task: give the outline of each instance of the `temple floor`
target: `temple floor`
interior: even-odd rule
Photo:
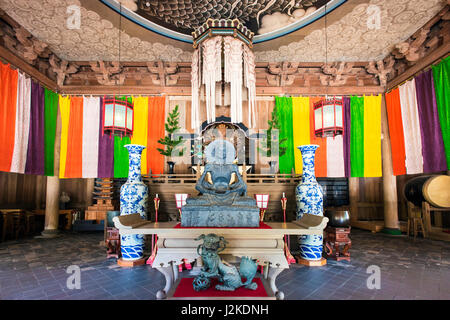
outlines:
[[[277,279],[277,284],[280,290],[284,291],[286,299],[429,299],[450,299],[450,243],[419,238],[415,240],[402,236],[397,237],[353,229],[351,236],[353,245],[351,249],[351,262],[328,260],[328,264],[323,267],[310,268],[295,264],[288,270],[283,271]],[[50,239],[42,239],[32,238],[0,243],[0,299],[57,299],[156,299],[156,292],[163,287],[165,282],[162,274],[148,266],[143,266],[132,268],[121,268],[116,263],[116,259],[106,259],[105,249],[98,244],[103,238],[103,233],[63,233],[61,237]],[[68,289],[66,283],[69,275],[66,270],[69,265],[79,265],[81,272],[81,289]],[[381,288],[369,290],[366,285],[369,274],[365,272],[370,265],[378,265],[381,270]]]

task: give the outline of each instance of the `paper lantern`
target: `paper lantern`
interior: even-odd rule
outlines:
[[[113,135],[115,134],[123,136],[131,136],[133,132],[134,125],[133,116],[133,104],[125,100],[121,100],[115,97],[105,97],[103,100],[103,132],[108,133]]]
[[[333,137],[340,134],[343,134],[343,102],[342,98],[333,97],[324,99],[314,104],[314,115],[315,135],[318,137]]]

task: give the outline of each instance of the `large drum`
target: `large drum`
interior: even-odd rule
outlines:
[[[429,175],[427,176],[422,176],[411,179],[406,183],[403,191],[405,198],[416,206],[421,207],[423,201],[427,201],[431,205],[435,207],[450,207],[450,176],[444,175]]]

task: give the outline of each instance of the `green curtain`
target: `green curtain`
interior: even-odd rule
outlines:
[[[56,129],[58,109],[58,94],[52,91],[45,88],[44,99],[44,128],[45,132],[44,137],[44,148],[45,152],[44,157],[44,174],[47,176],[54,176],[54,149],[56,133]]]
[[[128,177],[128,170],[129,166],[128,151],[124,146],[131,143],[131,138],[127,137],[114,136],[114,178],[124,178]],[[117,97],[116,95],[116,99],[121,100],[126,100],[130,103],[132,103],[132,97],[123,96]]]
[[[439,117],[443,138],[445,152],[446,156],[447,163],[447,167],[450,171],[450,88],[449,84],[450,74],[450,56],[441,61],[442,62],[435,66],[432,66],[435,89],[435,93]]]
[[[295,164],[294,152],[293,133],[293,115],[292,98],[288,97],[275,97],[275,103],[277,110],[277,115],[279,122],[280,127],[279,132],[279,139],[287,138],[287,139],[282,146],[286,147],[286,152],[283,156],[279,157],[279,167],[280,173],[284,173],[291,174]]]
[[[128,170],[129,166],[128,151],[124,146],[130,143],[130,137],[125,137],[115,136],[114,139],[114,178],[124,178],[128,177]]]
[[[351,177],[364,177],[364,97],[360,97],[352,96],[351,99],[351,124],[350,147],[350,157],[351,173]]]

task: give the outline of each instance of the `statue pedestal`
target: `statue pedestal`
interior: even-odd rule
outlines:
[[[324,266],[327,264],[327,260],[324,258],[319,259],[321,260],[308,260],[298,257],[297,258],[297,263],[303,265],[311,267],[317,267]]]
[[[139,213],[127,216],[114,217],[113,220],[121,235],[134,235],[156,234],[158,238],[157,245],[158,249],[152,266],[162,273],[166,280],[165,287],[157,293],[157,299],[166,299],[169,295],[181,277],[178,271],[178,265],[186,261],[193,262],[200,258],[197,247],[200,243],[196,238],[203,234],[213,233],[224,237],[228,243],[226,248],[219,254],[237,257],[248,257],[258,260],[258,264],[264,267],[264,278],[268,283],[272,293],[279,300],[284,299],[284,293],[276,287],[276,277],[284,270],[289,268],[284,250],[285,245],[284,240],[284,235],[322,235],[329,218],[323,217],[313,217],[314,223],[309,223],[308,214],[295,223],[265,223],[271,228],[175,228],[178,222],[142,222]]]
[[[122,267],[133,267],[143,265],[145,264],[145,258],[142,258],[137,260],[133,260],[127,261],[129,260],[124,260],[121,258],[117,260],[118,265]]]

